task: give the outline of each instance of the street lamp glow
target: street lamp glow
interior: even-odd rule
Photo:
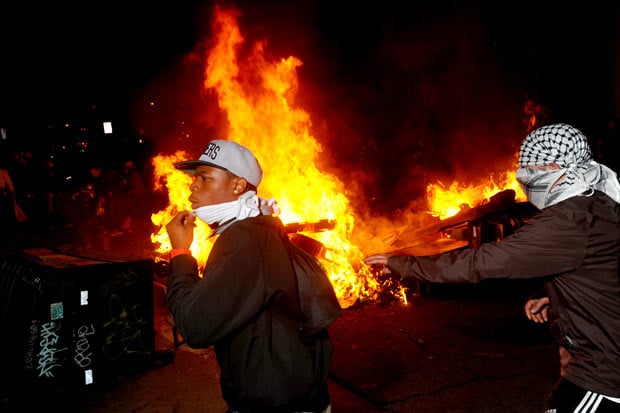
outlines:
[[[103,122],[103,126],[104,134],[112,134],[112,123],[108,121],[109,122]]]

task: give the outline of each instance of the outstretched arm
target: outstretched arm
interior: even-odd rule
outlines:
[[[371,255],[365,258],[364,261],[367,265],[372,266],[376,268],[381,268],[383,274],[391,274],[391,272],[387,266],[388,259],[391,257],[387,254],[374,254],[376,255]]]

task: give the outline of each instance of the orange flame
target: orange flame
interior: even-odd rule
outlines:
[[[151,235],[151,241],[157,245],[157,253],[164,254],[171,249],[165,226],[178,211],[191,209],[191,205],[187,198],[190,196],[189,186],[193,180],[191,176],[174,168],[173,163],[191,158],[189,155],[182,151],[177,151],[174,155],[168,156],[160,155],[156,156],[153,160],[155,180],[154,189],[161,192],[165,188],[168,194],[169,203],[166,209],[158,212],[152,215],[151,220],[155,225],[161,227],[158,233]],[[212,242],[208,242],[204,245],[202,244],[193,243],[191,247],[192,255],[199,258],[200,261],[205,261],[211,249]],[[206,224],[199,220],[196,220],[196,227],[194,231],[194,239],[207,240],[211,230]]]
[[[318,222],[327,220],[335,224],[330,229],[319,232],[306,231],[302,233],[318,241],[325,247],[319,258],[326,269],[343,309],[359,301],[374,301],[383,291],[379,290],[391,281],[381,282],[363,262],[364,253],[349,241],[355,227],[356,219],[348,200],[344,195],[344,184],[336,177],[318,169],[322,148],[311,132],[312,123],[309,114],[294,105],[297,88],[296,70],[303,63],[293,56],[277,61],[267,61],[264,52],[265,43],[257,42],[248,56],[242,59],[240,52],[244,39],[238,28],[235,11],[216,7],[213,46],[207,54],[204,88],[216,94],[220,109],[227,114],[229,126],[228,135],[213,138],[233,140],[249,148],[261,163],[264,173],[258,194],[264,198],[276,198],[281,212],[280,217],[285,224]],[[158,253],[165,254],[170,247],[164,226],[178,210],[191,209],[188,200],[191,177],[173,167],[173,162],[196,157],[180,151],[171,156],[159,155],[153,158],[157,182],[155,189],[167,190],[169,203],[168,208],[152,215],[152,222],[161,229],[150,237]],[[428,197],[433,215],[446,217],[455,213],[450,207],[467,203],[473,205],[476,201],[509,187],[519,190],[513,174],[497,185],[492,181],[484,187],[462,187],[455,181],[446,192],[441,184],[427,186]],[[210,230],[206,224],[196,219],[197,224],[191,249],[202,271],[212,246]],[[406,304],[407,298],[404,289],[400,288],[395,294],[397,299]]]
[[[494,195],[504,190],[511,189],[515,191],[515,201],[524,201],[526,197],[517,181],[515,177],[516,171],[502,173],[497,181],[491,176],[488,181],[475,185],[464,185],[454,180],[447,190],[441,182],[427,185],[427,197],[431,215],[439,218],[443,220],[457,214],[466,206],[470,208],[477,206],[481,201],[489,199]]]
[[[343,184],[335,177],[320,171],[317,167],[322,147],[312,136],[310,114],[292,105],[297,89],[296,69],[303,63],[293,56],[273,63],[264,58],[263,43],[256,43],[248,59],[240,63],[237,53],[244,40],[237,25],[235,13],[217,8],[214,22],[215,43],[207,58],[204,87],[217,93],[220,108],[226,112],[229,122],[229,131],[226,139],[233,140],[249,148],[255,155],[265,171],[258,194],[265,198],[275,198],[282,213],[280,217],[284,223],[328,220],[334,222],[334,227],[327,231],[303,234],[318,240],[326,247],[320,259],[327,270],[342,306],[348,307],[360,299],[372,300],[380,285],[362,261],[363,253],[347,240],[356,223],[347,198],[343,194]],[[160,232],[151,236],[152,241],[159,244],[158,252],[165,252],[169,246],[164,226],[178,209],[189,209],[188,201],[190,177],[174,169],[172,163],[183,158],[193,159],[177,152],[173,157],[159,156],[154,159],[157,178],[167,182],[159,184],[168,188],[170,206],[152,216],[153,223],[162,226]],[[206,230],[195,232],[192,252],[203,269],[208,254],[203,245],[208,235],[208,226]]]

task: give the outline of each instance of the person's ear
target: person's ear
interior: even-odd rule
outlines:
[[[234,186],[233,193],[236,194],[240,194],[244,192],[248,186],[248,185],[247,181],[243,178],[237,178]]]

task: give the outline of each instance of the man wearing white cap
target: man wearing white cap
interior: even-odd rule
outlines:
[[[180,211],[166,227],[172,248],[170,264],[171,272],[167,289],[167,302],[177,328],[188,345],[195,348],[214,346],[221,373],[220,380],[223,397],[232,412],[246,413],[267,412],[325,412],[330,410],[327,375],[333,349],[326,327],[341,314],[334,291],[328,282],[327,297],[338,309],[320,321],[320,330],[307,334],[300,334],[300,318],[310,316],[299,312],[306,307],[307,291],[298,292],[298,282],[291,256],[292,245],[279,218],[274,215],[278,213],[275,203],[258,197],[256,192],[262,178],[262,169],[253,154],[246,148],[232,141],[212,140],[199,159],[176,163],[175,168],[195,174],[189,198],[193,211]],[[201,278],[198,273],[197,263],[189,251],[192,242],[195,216],[207,223],[218,237],[213,246]],[[321,306],[327,302],[320,301],[308,304]]]
[[[583,133],[570,125],[559,123],[538,128],[526,136],[521,146],[516,177],[531,203],[543,211],[513,234],[496,243],[487,243],[475,249],[459,250],[433,256],[391,256],[387,254],[371,255],[365,259],[366,264],[385,266],[383,271],[414,279],[435,282],[476,282],[491,278],[499,279],[540,278],[544,283],[546,297],[528,301],[525,307],[529,319],[539,322],[549,320],[551,331],[560,348],[560,378],[545,403],[544,412],[549,413],[578,412],[620,412],[620,185],[614,170],[593,160],[590,147]]]

